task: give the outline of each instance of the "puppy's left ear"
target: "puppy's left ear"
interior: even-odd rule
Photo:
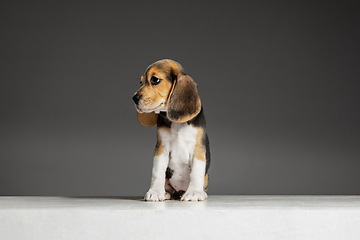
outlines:
[[[201,110],[201,103],[196,83],[193,80],[189,75],[182,74],[178,75],[173,84],[173,88],[170,95],[168,102],[167,112],[167,116],[171,121],[180,123],[188,121],[198,115]]]
[[[149,127],[154,125],[157,124],[158,114],[157,114],[153,112],[149,113],[137,113],[137,117],[139,122],[144,126],[145,126]]]

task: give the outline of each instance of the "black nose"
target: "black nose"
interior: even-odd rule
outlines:
[[[139,101],[141,97],[141,95],[137,94],[135,94],[132,99],[134,99],[132,100],[136,103],[134,104],[138,104]]]

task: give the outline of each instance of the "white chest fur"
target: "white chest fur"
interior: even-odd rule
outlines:
[[[159,136],[163,145],[166,154],[169,154],[169,162],[168,166],[172,171],[172,176],[169,181],[173,188],[177,191],[181,190],[185,191],[189,185],[191,168],[193,160],[195,146],[196,144],[196,138],[198,131],[198,129],[186,123],[172,123],[170,130],[168,129],[159,129]]]

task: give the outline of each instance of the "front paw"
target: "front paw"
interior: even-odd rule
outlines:
[[[164,201],[165,199],[169,199],[168,193],[167,195],[165,191],[166,190],[159,190],[149,189],[149,190],[146,194],[144,200],[147,201],[151,201],[155,202],[160,201]]]
[[[184,194],[181,199],[181,201],[202,201],[207,199],[207,194],[203,191],[201,191],[187,190]]]

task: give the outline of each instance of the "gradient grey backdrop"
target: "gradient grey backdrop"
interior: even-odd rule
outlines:
[[[360,60],[360,18],[358,1],[320,4],[313,1],[220,1],[216,3],[188,1],[39,1],[1,1],[0,7],[0,195],[144,195],[150,184],[153,150],[156,143],[156,127],[146,128],[138,123],[131,97],[139,86],[139,78],[149,64],[164,57],[179,61],[198,84],[207,119],[212,155],[209,194],[360,194],[360,96],[359,92]]]

